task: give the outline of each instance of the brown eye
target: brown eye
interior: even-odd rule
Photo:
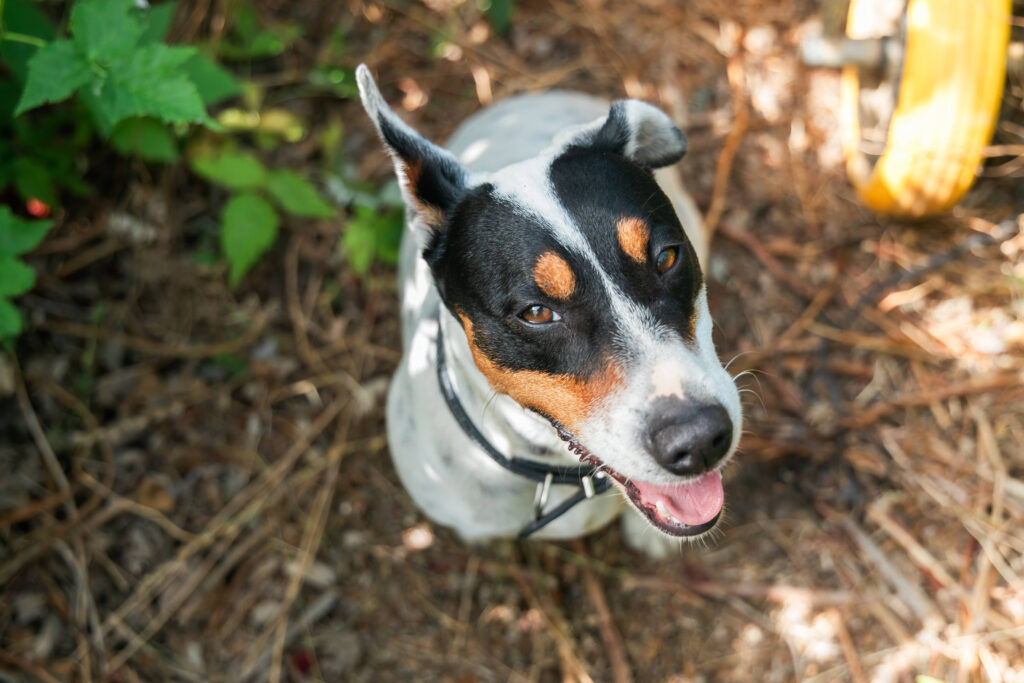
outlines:
[[[520,317],[525,321],[532,324],[543,324],[555,322],[561,319],[559,315],[550,309],[537,303],[528,307],[521,312]]]
[[[673,246],[663,249],[657,256],[655,264],[659,274],[663,274],[672,268],[676,263],[678,256],[678,247]]]

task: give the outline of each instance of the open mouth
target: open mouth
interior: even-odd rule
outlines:
[[[607,474],[628,499],[648,520],[654,527],[668,535],[679,537],[698,536],[712,529],[720,517],[724,503],[724,493],[719,471],[711,471],[691,480],[666,485],[635,481],[624,477],[594,456],[566,429],[556,424],[559,435],[567,443],[570,450],[579,456],[581,462],[591,465]]]

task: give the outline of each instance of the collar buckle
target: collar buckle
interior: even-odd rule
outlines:
[[[439,317],[436,344],[436,370],[441,393],[452,416],[469,438],[495,462],[513,473],[538,483],[533,505],[534,519],[523,527],[518,538],[525,538],[556,519],[584,500],[590,499],[608,490],[612,484],[606,474],[589,465],[569,466],[556,466],[524,459],[518,459],[501,454],[484,436],[469,417],[455,392],[451,379],[448,374],[441,322]],[[578,487],[576,493],[545,514],[543,510],[548,503],[552,484]],[[599,480],[595,485],[594,477]]]

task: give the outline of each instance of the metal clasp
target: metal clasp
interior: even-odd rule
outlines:
[[[551,486],[553,481],[553,473],[549,472],[546,475],[544,480],[537,485],[533,507],[534,515],[534,519],[537,520],[542,516],[543,510],[547,503],[550,495]]]
[[[584,476],[582,479],[582,486],[584,494],[587,499],[593,498],[595,496],[595,492],[593,480],[592,476]]]

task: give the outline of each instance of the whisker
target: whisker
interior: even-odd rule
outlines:
[[[766,406],[763,397],[757,392],[752,389],[746,388],[742,388],[738,390],[739,395],[740,394],[748,393],[756,397],[759,401],[763,409],[767,407]]]
[[[733,358],[728,361],[724,366],[727,371],[731,364],[741,357],[755,352],[752,350],[745,351],[740,352],[733,356]]]

